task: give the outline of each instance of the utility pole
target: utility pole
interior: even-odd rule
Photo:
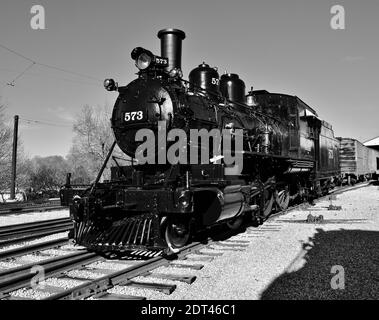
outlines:
[[[17,114],[14,118],[14,123],[13,142],[12,162],[12,171],[11,182],[10,199],[13,200],[15,199],[16,181],[16,171],[17,157],[18,129],[18,125],[19,117]]]

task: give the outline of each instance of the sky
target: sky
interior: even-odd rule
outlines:
[[[21,116],[19,132],[25,149],[30,156],[68,155],[73,136],[72,125],[84,105],[112,107],[118,94],[105,91],[102,84],[103,79],[112,77],[123,86],[135,78],[136,68],[129,55],[134,47],[142,46],[159,55],[160,45],[157,33],[160,29],[171,27],[183,30],[187,36],[183,43],[183,70],[185,79],[191,70],[204,61],[212,66],[217,66],[221,75],[225,71],[238,74],[246,82],[246,87],[296,95],[317,111],[320,117],[332,124],[336,136],[351,137],[363,142],[379,135],[379,105],[377,97],[379,81],[379,1],[375,0],[312,0],[138,0],[64,0],[0,0],[0,44],[40,63],[73,72],[69,73],[36,64],[10,86],[8,84],[30,65],[29,61],[0,47],[0,101],[7,106],[6,112],[10,123],[16,114]],[[30,12],[33,5],[42,5],[45,10],[46,30],[33,30],[30,23],[33,16]],[[345,30],[332,30],[330,23],[332,16],[330,10],[333,5],[342,5],[345,10]]]

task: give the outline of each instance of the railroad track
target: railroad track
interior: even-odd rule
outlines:
[[[0,247],[16,244],[22,242],[31,240],[36,238],[50,235],[55,233],[64,232],[70,230],[73,226],[72,221],[68,218],[60,218],[62,219],[57,219],[20,224],[0,227]]]
[[[126,267],[120,270],[114,272],[104,271],[109,273],[97,279],[85,283],[79,286],[62,291],[45,298],[45,300],[51,300],[82,299],[90,297],[101,300],[112,300],[116,299],[131,300],[142,300],[146,298],[140,296],[122,295],[115,295],[106,291],[116,286],[128,286],[140,288],[154,289],[170,295],[176,289],[176,285],[158,283],[144,282],[137,282],[132,279],[140,276],[146,276],[155,275],[150,272],[160,267],[173,265],[180,266],[176,264],[178,260],[183,259],[190,253],[196,252],[205,246],[201,243],[193,243],[182,249],[177,255],[176,260],[170,261],[162,256],[158,256],[134,265],[129,265],[125,262]],[[155,274],[156,277],[190,283],[195,282],[196,276],[182,276],[166,274]],[[185,266],[188,268],[201,269],[203,265],[199,263]]]
[[[85,250],[40,261],[37,263],[29,263],[18,267],[5,270],[0,272],[0,299],[10,296],[5,292],[12,291],[30,286],[32,280],[35,275],[31,270],[36,267],[43,269],[45,277],[50,277],[56,274],[71,270],[84,264],[91,263],[103,258],[94,253]]]
[[[328,194],[320,197],[314,200],[314,204],[325,200],[330,198],[331,196],[341,194],[345,192],[365,187],[369,185],[371,183],[367,182],[362,182],[364,183],[359,183],[353,186],[348,186],[338,187],[334,189]],[[309,202],[304,202],[299,204],[292,206],[285,210],[271,214],[267,220],[268,221],[276,218],[277,217],[284,215],[291,211],[302,208],[307,209],[311,208],[312,206]]]
[[[182,249],[174,260],[169,260],[161,256],[156,256],[145,261],[107,259],[88,251],[84,251],[61,257],[41,261],[37,264],[43,267],[47,278],[54,277],[61,281],[74,280],[82,283],[66,289],[59,287],[48,285],[41,289],[35,289],[45,295],[41,298],[48,300],[63,299],[84,299],[88,298],[102,300],[124,299],[128,300],[145,299],[144,296],[111,293],[109,290],[116,287],[151,289],[170,294],[177,288],[175,284],[158,282],[162,279],[192,283],[197,277],[190,274],[158,273],[153,271],[162,267],[172,267],[199,270],[205,265],[202,261],[210,261],[224,253],[220,251],[244,251],[250,241],[236,240],[232,237],[222,241],[209,239],[201,243],[195,242]],[[29,271],[36,263],[25,265],[0,272],[0,299],[18,299],[11,294],[12,291],[22,288],[30,290],[30,282],[33,276]],[[264,225],[260,228],[248,228],[242,236],[247,238],[251,236],[259,236],[264,232],[273,232],[277,226],[271,222],[271,224]],[[267,220],[272,220],[276,217],[308,205],[303,203],[273,215]],[[109,263],[121,266],[115,270],[104,267],[97,268],[90,265],[95,263]],[[368,184],[363,184],[353,187],[345,187],[337,189],[332,193],[339,194],[354,189],[363,187]],[[88,272],[100,275],[94,279],[90,279],[80,276],[80,272]],[[134,280],[138,278],[157,278],[157,282]],[[148,253],[140,252],[134,253],[148,257]],[[326,200],[330,195],[317,199],[317,201]],[[196,259],[187,258],[191,254],[197,255]],[[66,274],[72,270],[75,274]],[[181,263],[184,259],[186,263]],[[206,248],[205,252],[201,251]]]
[[[47,285],[40,292],[46,300],[67,299],[82,299],[91,297],[102,300],[117,299],[134,300],[145,299],[141,296],[119,295],[106,292],[116,286],[124,286],[157,290],[170,295],[175,289],[177,285],[169,284],[134,281],[133,279],[140,276],[184,282],[189,284],[195,281],[196,275],[180,275],[151,272],[160,267],[172,267],[199,270],[204,266],[201,261],[209,261],[222,253],[202,253],[200,250],[216,243],[226,250],[242,250],[247,244],[238,242],[228,241],[219,242],[208,239],[205,243],[195,242],[182,249],[173,260],[169,260],[161,255],[146,260],[134,259],[130,258],[126,260],[120,259],[114,259],[110,260],[91,252],[84,250],[71,254],[27,264],[0,272],[0,299],[12,300],[17,299],[11,293],[21,288],[25,290],[31,290],[31,280],[36,275],[30,272],[37,265],[43,268],[46,279],[53,278],[62,281],[81,281],[81,284],[68,289],[59,288]],[[97,262],[116,264],[120,266],[117,270],[98,268],[92,268],[88,266]],[[70,272],[90,272],[102,275],[92,280],[86,279],[81,276],[66,274]],[[192,263],[188,263],[187,256],[190,254],[198,254],[200,258]],[[139,256],[147,256],[149,252],[141,252]],[[180,263],[186,259],[185,265]]]
[[[59,203],[55,203],[33,204],[25,204],[19,203],[21,204],[11,204],[13,205],[1,204],[0,207],[0,215],[6,215],[18,213],[39,212],[57,210],[63,210],[68,209],[67,207],[59,205],[61,204]]]
[[[13,259],[30,253],[39,252],[43,250],[55,248],[57,248],[64,245],[68,243],[69,239],[67,238],[58,238],[60,239],[56,239],[26,246],[22,246],[15,248],[2,251],[0,251],[0,261],[2,260],[9,259]]]

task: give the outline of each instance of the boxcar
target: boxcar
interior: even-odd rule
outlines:
[[[367,179],[376,178],[379,171],[379,151],[366,147],[360,142],[354,139],[350,138],[338,138],[340,145],[340,168],[341,174],[343,178],[352,179],[362,181]]]

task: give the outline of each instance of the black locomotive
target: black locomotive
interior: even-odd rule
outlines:
[[[161,43],[161,56],[156,56],[148,50],[138,47],[133,50],[131,55],[139,70],[137,79],[120,88],[114,80],[108,79],[103,83],[108,91],[117,90],[119,95],[114,107],[111,123],[116,140],[109,153],[104,168],[109,159],[116,143],[131,160],[129,166],[120,166],[117,161],[115,166],[111,168],[111,180],[100,183],[101,169],[95,183],[82,197],[76,196],[70,206],[70,213],[74,223],[73,239],[79,244],[101,252],[121,252],[140,249],[174,252],[187,244],[198,231],[222,223],[233,229],[238,228],[245,219],[256,225],[262,224],[272,212],[287,208],[290,202],[303,201],[328,192],[333,186],[339,174],[338,161],[338,143],[329,124],[319,118],[315,110],[295,96],[251,90],[246,96],[244,82],[235,74],[225,74],[220,77],[216,69],[204,63],[192,70],[187,81],[182,78],[181,63],[182,41],[185,37],[185,32],[175,29],[165,29],[158,32]],[[188,150],[197,145],[198,152],[194,159],[180,149],[173,155],[177,162],[160,162],[177,140],[167,138],[161,133],[180,128],[187,139],[181,147]],[[201,143],[189,134],[194,128],[206,134],[214,130],[230,133],[229,145],[223,144],[225,138],[215,139],[211,136],[199,137]],[[141,145],[146,142],[155,147],[156,152],[152,155],[140,150]],[[237,164],[231,166],[223,155],[228,151],[234,157],[242,160]],[[154,134],[144,140],[135,137],[143,128]],[[202,152],[206,154],[208,161],[203,161]],[[146,163],[141,163],[137,158],[147,159]]]

